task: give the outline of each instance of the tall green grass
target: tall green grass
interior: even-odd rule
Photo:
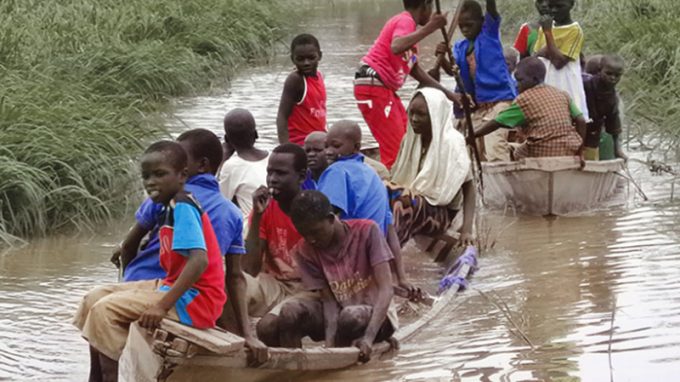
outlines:
[[[618,53],[625,58],[627,70],[619,87],[625,106],[625,120],[631,139],[639,142],[641,146],[663,153],[673,153],[676,160],[680,158],[680,101],[680,21],[677,10],[678,3],[668,0],[577,0],[577,6],[572,15],[575,20],[580,22],[584,30],[586,40],[584,50],[585,55],[604,53]],[[537,18],[532,1],[528,0],[502,2],[501,10],[504,17],[504,35],[507,41],[514,37],[520,24],[528,20]]]
[[[27,237],[73,227],[86,227],[105,220],[125,206],[128,199],[136,196],[134,184],[137,172],[133,159],[150,140],[163,135],[162,121],[155,117],[170,97],[195,94],[230,76],[239,64],[271,54],[271,46],[282,34],[281,25],[288,10],[277,0],[129,0],[124,2],[108,0],[7,0],[0,3],[0,164],[0,244],[12,242],[18,237]]]

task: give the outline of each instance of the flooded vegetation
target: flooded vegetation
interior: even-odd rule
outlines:
[[[20,239],[76,227],[82,229],[107,220],[130,196],[131,181],[136,180],[136,170],[130,161],[152,137],[158,137],[164,131],[161,120],[149,116],[162,109],[170,97],[194,94],[205,90],[217,79],[220,83],[246,60],[270,55],[272,42],[281,35],[283,7],[278,1],[167,1],[160,3],[143,0],[125,2],[68,0],[64,1],[7,1],[0,4],[0,75],[3,85],[0,91],[0,178],[0,245],[16,244]]]
[[[580,216],[552,218],[515,216],[486,211],[483,216],[497,245],[484,253],[470,288],[413,340],[403,344],[397,358],[337,372],[311,373],[277,373],[258,371],[234,371],[233,380],[334,381],[671,381],[680,373],[680,282],[677,275],[680,264],[680,206],[671,201],[672,179],[669,174],[651,175],[647,167],[632,161],[631,173],[650,199],[643,202],[631,184],[619,190],[622,203]],[[0,256],[0,380],[85,380],[89,366],[87,345],[70,322],[81,296],[94,285],[117,281],[116,269],[108,262],[112,249],[130,225],[130,219],[105,227],[92,227],[97,234],[42,239]],[[319,69],[327,76],[329,123],[342,118],[361,120],[352,95],[352,80],[355,67],[377,34],[385,19],[400,10],[400,1],[337,0],[329,3],[308,1],[311,10],[298,28],[318,35],[325,55]],[[284,79],[293,68],[286,54],[279,54],[269,65],[246,69],[237,76],[227,90],[210,95],[176,100],[174,116],[167,123],[174,134],[187,128],[209,128],[221,136],[221,121],[225,111],[235,107],[246,107],[254,113],[260,130],[260,146],[270,150],[276,142],[275,113]],[[411,245],[406,250],[407,268],[417,282],[433,292],[433,276],[437,265]],[[635,102],[629,87],[622,91],[626,102]],[[424,43],[423,52],[432,51],[437,39]],[[587,44],[600,44],[586,28]],[[406,98],[414,88],[411,81],[401,93]],[[633,154],[636,158],[646,160],[644,151]],[[365,130],[365,143],[371,145],[370,134]]]

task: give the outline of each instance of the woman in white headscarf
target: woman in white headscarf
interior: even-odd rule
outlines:
[[[388,186],[395,227],[402,246],[416,234],[434,237],[441,235],[448,229],[457,213],[463,209],[463,223],[459,242],[465,245],[472,243],[472,228],[475,203],[475,186],[472,178],[471,163],[467,151],[464,138],[453,126],[452,104],[441,91],[431,88],[421,88],[415,93],[408,106],[408,126],[406,135],[401,143],[397,159],[392,169],[392,181]]]

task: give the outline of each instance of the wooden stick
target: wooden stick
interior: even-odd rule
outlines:
[[[457,27],[460,14],[462,7],[462,1],[459,1],[450,24],[449,29],[447,33],[448,41],[451,41]],[[434,69],[437,72],[439,72],[441,68],[441,64],[438,58]],[[436,56],[439,57],[443,56],[443,54]]]

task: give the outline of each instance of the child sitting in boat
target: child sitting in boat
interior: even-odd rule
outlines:
[[[619,109],[619,98],[616,87],[624,72],[624,61],[619,55],[603,55],[599,62],[599,70],[596,74],[584,79],[584,86],[591,120],[587,125],[586,135],[584,141],[584,155],[586,160],[608,160],[618,158],[628,159],[620,146],[619,136],[622,131],[621,120]]]
[[[433,88],[421,88],[415,93],[408,107],[409,121],[407,133],[392,171],[392,182],[388,186],[395,227],[401,246],[415,235],[422,235],[434,237],[444,234],[451,224],[456,214],[463,210],[463,223],[459,243],[469,245],[473,242],[472,230],[476,196],[469,158],[463,137],[453,126],[453,117],[452,106],[443,93]]]
[[[236,206],[222,197],[215,175],[221,163],[222,155],[219,138],[209,130],[201,129],[193,129],[183,133],[176,139],[188,154],[188,170],[185,190],[193,195],[207,213],[215,230],[222,255],[238,255],[245,254],[242,235],[242,215]],[[166,274],[159,261],[160,242],[158,236],[158,218],[164,207],[148,198],[140,206],[135,215],[136,222],[114,253],[112,261],[123,270],[123,280],[127,282],[163,278]],[[148,234],[148,240],[142,245],[142,241]]]
[[[312,132],[305,138],[303,147],[306,153],[308,166],[307,175],[303,184],[302,185],[302,190],[316,190],[318,187],[318,182],[322,174],[329,165],[325,152],[326,136],[327,136],[326,132]]]
[[[234,149],[236,153],[224,162],[220,170],[219,177],[220,189],[225,198],[234,202],[241,210],[244,216],[249,216],[252,209],[252,195],[257,188],[266,184],[266,171],[269,155],[267,151],[258,148],[254,145],[259,138],[254,117],[248,110],[236,108],[230,111],[225,115],[224,122],[225,139]]]
[[[179,143],[168,141],[159,141],[148,147],[141,158],[141,172],[144,186],[152,201],[165,206],[159,231],[160,245],[160,263],[167,274],[163,279],[150,280],[100,286],[87,293],[81,302],[73,322],[81,331],[83,336],[90,344],[91,363],[90,380],[117,381],[118,361],[126,342],[130,324],[137,320],[143,328],[155,328],[166,317],[197,328],[213,328],[226,301],[224,272],[220,247],[208,217],[193,196],[184,190],[187,174],[187,154]]]
[[[326,131],[326,91],[323,76],[317,69],[322,56],[318,39],[309,34],[302,34],[295,37],[291,44],[291,59],[296,68],[286,79],[281,98],[276,122],[279,143],[291,142],[302,146],[307,135],[313,131]]]
[[[398,285],[409,292],[410,297],[416,298],[419,293],[418,289],[408,282],[401,260],[401,247],[392,222],[392,217],[386,189],[383,182],[374,170],[364,163],[365,157],[360,153],[362,134],[358,124],[351,121],[343,120],[332,125],[328,133],[326,143],[326,154],[331,164],[320,177],[318,190],[327,196],[341,219],[369,219],[374,221],[386,237],[394,256],[396,276]]]
[[[270,156],[267,168],[267,185],[257,189],[253,195],[253,210],[250,219],[250,227],[246,241],[249,261],[245,268],[250,275],[246,275],[248,287],[247,300],[249,315],[255,317],[262,317],[256,327],[258,339],[271,346],[277,346],[273,338],[271,323],[277,320],[283,302],[293,300],[304,291],[302,287],[298,268],[291,251],[301,238],[290,218],[291,201],[301,192],[301,187],[307,172],[307,159],[303,148],[293,143],[286,143],[276,147]]]
[[[187,153],[187,181],[184,189],[195,198],[208,215],[220,248],[220,254],[224,255],[227,272],[226,285],[230,300],[225,306],[225,310],[232,310],[242,317],[241,326],[230,328],[245,337],[247,345],[256,352],[265,347],[256,337],[249,325],[243,325],[247,320],[247,306],[243,304],[245,297],[245,281],[241,266],[241,258],[246,253],[243,241],[243,218],[238,208],[222,196],[215,175],[221,163],[222,151],[219,138],[213,133],[204,129],[194,129],[183,133],[176,139]],[[135,215],[137,221],[122,243],[120,251],[123,264],[128,264],[124,269],[124,281],[135,281],[161,279],[167,275],[159,260],[160,245],[159,234],[159,217],[163,212],[163,204],[155,203],[148,197],[142,204]],[[140,241],[149,232],[149,239],[140,249]]]
[[[589,119],[582,79],[581,64],[580,62],[584,43],[584,35],[579,23],[572,20],[571,13],[575,0],[548,0],[548,6],[549,14],[541,16],[540,23],[541,27],[535,46],[535,55],[539,57],[546,67],[546,74],[545,83],[567,92],[576,105],[583,114],[585,120]]]
[[[538,58],[530,57],[519,62],[516,74],[520,94],[510,107],[499,114],[496,118],[475,131],[475,137],[483,136],[500,128],[518,128],[518,133],[525,141],[514,152],[514,158],[536,157],[581,156],[583,134],[585,134],[586,122],[581,112],[567,93],[544,83],[546,68]]]
[[[398,325],[396,311],[391,304],[393,295],[391,274],[389,262],[392,258],[392,254],[379,227],[372,220],[350,220],[340,221],[333,212],[331,204],[326,196],[317,191],[304,191],[294,199],[291,211],[292,220],[304,239],[294,249],[304,287],[310,291],[316,291],[318,295],[283,305],[277,325],[281,347],[301,347],[301,339],[307,335],[316,341],[325,340],[326,347],[345,347],[355,345],[360,351],[360,362],[370,360],[373,343],[390,339]]]

